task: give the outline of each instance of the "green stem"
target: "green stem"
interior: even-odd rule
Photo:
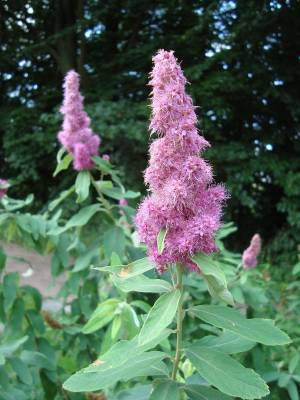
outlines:
[[[104,207],[107,213],[113,221],[114,223],[115,221],[114,217],[111,211],[111,208],[108,201],[105,199],[102,193],[97,186],[97,185],[91,173],[90,175],[91,181],[97,193],[98,194],[102,204]]]
[[[176,377],[178,369],[179,362],[181,357],[181,353],[182,349],[181,350],[182,340],[182,323],[184,315],[183,314],[182,300],[183,296],[183,287],[182,282],[183,270],[181,265],[177,263],[176,267],[177,277],[177,283],[176,287],[180,290],[181,294],[181,295],[178,306],[177,313],[177,329],[176,350],[172,374],[172,380],[176,380]]]

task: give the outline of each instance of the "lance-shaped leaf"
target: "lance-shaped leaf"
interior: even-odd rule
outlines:
[[[103,369],[101,370],[97,369],[94,373],[91,369],[87,370],[83,370],[71,376],[63,385],[64,389],[74,392],[78,392],[93,391],[103,389],[113,385],[119,381],[127,381],[133,378],[142,376],[161,375],[162,368],[161,360],[166,357],[165,353],[153,351],[151,352],[143,353],[135,356],[126,361],[126,365],[122,364],[114,366],[109,362],[103,364]],[[119,359],[122,359],[122,354],[119,353]],[[97,362],[95,362],[95,366],[97,366]]]
[[[125,265],[117,265],[104,267],[100,267],[94,268],[102,272],[109,272],[115,274],[121,278],[124,279],[128,279],[141,274],[154,268],[155,268],[155,266],[148,258],[144,258],[132,262],[132,263]]]
[[[247,351],[254,347],[257,344],[253,341],[251,341],[240,336],[233,332],[229,331],[226,331],[219,336],[211,336],[213,335],[206,336],[196,342],[200,346],[201,346],[215,350],[220,351],[227,354],[234,354]]]
[[[229,330],[247,339],[267,345],[282,345],[290,343],[291,341],[288,335],[275,326],[272,320],[256,318],[252,319],[247,319],[240,313],[232,308],[228,307],[208,305],[201,305],[192,308],[191,311],[197,317],[208,323],[217,327]]]
[[[84,326],[82,330],[83,334],[89,334],[94,332],[100,329],[106,325],[113,320],[115,315],[115,311],[119,303],[119,299],[108,299],[102,303],[98,305],[98,306],[95,310],[91,316],[89,320]]]
[[[123,198],[127,199],[131,199],[136,198],[140,196],[140,192],[127,191],[120,189],[122,188],[112,187],[113,188],[102,187],[101,190],[101,192],[107,196],[117,200],[121,200]]]
[[[78,173],[75,183],[75,191],[78,196],[77,201],[77,203],[79,203],[87,199],[87,198],[89,194],[89,190],[91,182],[91,177],[88,171],[82,171]]]
[[[167,233],[167,229],[161,229],[158,234],[157,239],[157,244],[158,254],[162,254],[165,246],[165,240]]]
[[[222,392],[230,396],[240,397],[243,399],[259,399],[265,396],[269,393],[268,387],[261,377],[252,370],[244,367],[238,362],[226,354],[199,346],[196,343],[186,349],[186,355],[200,374],[209,384],[214,386]]]
[[[210,257],[200,253],[197,253],[192,258],[193,262],[195,262],[199,268],[207,284],[210,295],[215,298],[223,301],[229,304],[233,305],[233,300],[232,296],[227,287],[226,277],[224,273],[218,266]]]
[[[53,177],[57,176],[61,171],[68,169],[69,166],[72,161],[72,155],[68,153],[64,157],[59,160],[55,170],[53,174]],[[63,150],[65,149],[62,149],[59,151]]]
[[[160,279],[151,279],[142,274],[138,276],[134,276],[130,278],[123,279],[122,277],[114,276],[113,281],[114,285],[126,292],[136,291],[140,292],[149,293],[162,293],[172,291],[173,287],[167,281]]]
[[[140,332],[138,340],[140,345],[145,344],[153,339],[161,333],[165,328],[171,324],[176,313],[181,294],[179,289],[173,291],[165,294],[159,297],[149,312],[143,325]]]
[[[101,206],[97,204],[93,204],[85,207],[80,210],[77,214],[73,215],[67,223],[62,227],[56,227],[52,229],[49,230],[48,234],[51,235],[59,235],[64,232],[71,228],[85,225],[95,214],[101,210]]]

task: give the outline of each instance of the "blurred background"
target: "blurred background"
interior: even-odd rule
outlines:
[[[53,179],[58,147],[56,136],[61,124],[59,109],[62,99],[62,80],[67,70],[74,69],[80,73],[86,109],[92,119],[94,129],[102,138],[101,153],[109,153],[113,162],[121,168],[127,187],[145,192],[142,174],[147,162],[149,103],[148,75],[151,68],[151,57],[159,48],[174,49],[190,83],[188,90],[198,108],[199,130],[213,144],[205,156],[213,162],[216,180],[224,182],[231,195],[224,217],[226,221],[232,220],[238,225],[239,233],[231,236],[231,248],[238,250],[243,249],[253,234],[259,232],[264,240],[265,258],[282,266],[295,261],[300,240],[300,89],[300,2],[291,0],[234,0],[230,1],[172,0],[149,1],[145,0],[110,1],[88,0],[2,0],[0,4],[1,23],[0,114],[0,177],[12,179],[16,184],[11,193],[20,197],[33,191],[40,209],[68,184],[65,177]]]

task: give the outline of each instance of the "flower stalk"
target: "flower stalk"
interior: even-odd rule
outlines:
[[[181,356],[182,348],[182,324],[184,316],[182,301],[183,303],[183,269],[182,265],[178,263],[176,266],[177,278],[177,282],[176,287],[180,290],[181,294],[180,300],[178,305],[177,314],[177,328],[176,332],[177,336],[176,341],[176,350],[173,367],[172,376],[172,380],[176,380],[176,377],[180,360]]]
[[[99,189],[95,180],[91,173],[90,172],[90,176],[91,182],[96,191],[103,206],[107,214],[112,220],[115,224],[115,220],[111,210],[111,207],[109,203],[104,197],[100,189]]]

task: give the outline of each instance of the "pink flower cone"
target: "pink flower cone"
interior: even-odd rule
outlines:
[[[145,182],[149,187],[151,194],[141,203],[135,220],[140,239],[147,244],[149,258],[156,263],[158,271],[162,272],[167,268],[167,264],[179,262],[185,264],[188,269],[192,270],[196,267],[190,260],[192,255],[197,252],[210,253],[216,249],[214,236],[220,225],[222,205],[226,197],[226,193],[224,187],[220,185],[213,185],[212,167],[198,155],[210,144],[198,134],[196,126],[197,119],[191,97],[185,91],[186,79],[172,51],[161,50],[153,58],[154,66],[151,76],[150,84],[152,88],[152,114],[150,129],[152,133],[156,132],[160,137],[151,143],[149,165],[145,172]],[[159,255],[157,248],[157,236],[161,229],[167,229],[164,251]]]
[[[58,134],[58,138],[60,142],[73,157],[73,161],[74,169],[79,171],[84,170],[90,170],[93,166],[92,157],[97,155],[100,143],[100,138],[91,131],[90,124],[90,120],[83,107],[83,98],[79,90],[79,76],[75,71],[71,70],[66,74],[64,85],[64,101],[60,111],[64,116],[63,129]]]
[[[250,244],[250,246],[243,252],[242,259],[242,264],[244,269],[246,269],[255,268],[257,264],[257,258],[260,253],[261,249],[261,238],[259,234],[255,234],[252,238]]]

